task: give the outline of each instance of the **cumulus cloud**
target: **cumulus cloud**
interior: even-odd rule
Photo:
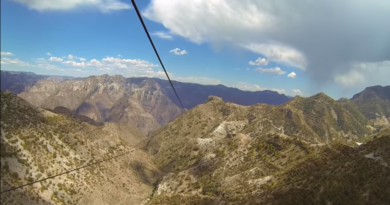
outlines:
[[[269,61],[268,63],[267,59],[263,58],[259,58],[261,57],[258,58],[254,61],[249,61],[249,64],[252,65],[261,65],[265,66],[263,65],[268,65]]]
[[[259,68],[255,69],[255,72],[267,74],[271,74],[282,75],[286,73],[285,71],[281,70],[281,68],[277,67],[273,68]]]
[[[170,51],[170,52],[175,54],[178,55],[183,55],[187,54],[187,51],[186,50],[182,50],[178,48],[176,48],[171,50]]]
[[[81,7],[93,7],[98,9],[104,13],[108,13],[114,11],[129,9],[132,7],[130,5],[119,0],[12,0],[18,2],[24,4],[30,8],[36,10],[40,11],[59,10],[70,10]]]
[[[284,89],[272,88],[264,88],[256,84],[250,84],[242,82],[240,82],[236,84],[232,87],[235,87],[242,90],[249,91],[260,91],[269,90],[277,92],[280,94],[285,94],[285,90]]]
[[[51,57],[50,56],[49,61],[54,62],[61,62],[64,60],[62,58],[56,57]]]
[[[303,93],[298,89],[292,89],[292,90],[295,96],[296,95],[303,96]]]
[[[46,70],[55,71],[60,71],[71,75],[73,70],[79,73],[99,75],[100,74],[118,74],[126,76],[133,76],[156,77],[162,77],[164,73],[160,71],[154,71],[159,66],[152,63],[144,60],[138,59],[130,59],[114,57],[106,57],[99,60],[97,59],[88,60],[85,58],[75,56],[71,55],[60,57],[51,56],[47,59],[43,58],[39,58],[32,64],[30,66]],[[7,61],[2,61],[2,64],[11,62]]]
[[[143,13],[148,19],[162,24],[170,33],[184,37],[195,43],[228,44],[237,46],[265,56],[270,61],[296,67],[305,70],[314,83],[325,84],[334,81],[336,77],[350,72],[363,75],[361,69],[349,65],[356,62],[381,62],[390,60],[390,28],[388,20],[390,16],[390,1],[386,0],[371,1],[363,0],[351,0],[335,1],[323,0],[309,1],[273,0],[200,0],[194,1],[172,0],[152,0]],[[355,84],[351,82],[348,83],[339,76],[337,82],[347,84]],[[371,80],[371,84],[377,82],[364,76],[365,81]],[[379,74],[371,74],[379,78]]]
[[[1,56],[13,56],[13,53],[9,52],[1,52]]]
[[[25,66],[29,66],[29,63],[22,61],[18,59],[2,58],[1,59],[1,65],[10,65]]]
[[[295,78],[296,77],[296,73],[294,72],[292,72],[287,75],[289,78]]]
[[[375,85],[389,85],[390,67],[390,61],[380,61],[382,62],[360,63],[356,63],[351,65],[348,71],[339,74],[334,77],[334,81],[340,85],[347,87],[355,88],[360,87],[365,87]]]
[[[279,44],[261,44],[249,43],[251,44],[244,45],[242,46],[252,51],[261,54],[265,56],[271,61],[273,61],[281,64],[293,66],[304,70],[306,69],[306,59],[304,55],[299,51],[291,47]]]
[[[47,53],[46,54],[46,55],[51,56],[53,55],[49,52]]]
[[[166,32],[160,31],[156,31],[158,32],[152,32],[154,33],[150,34],[158,37],[162,39],[166,39],[170,40],[173,39],[173,36],[170,34]]]

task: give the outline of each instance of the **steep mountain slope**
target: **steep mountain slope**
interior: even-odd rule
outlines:
[[[367,118],[372,119],[382,118],[383,116],[386,118],[390,118],[390,86],[373,86],[371,87],[367,87],[366,89],[352,97],[351,101],[355,103],[359,109]]]
[[[180,114],[180,105],[168,81],[154,78],[125,78],[121,76],[110,76],[106,75],[100,76],[92,76],[88,78],[77,78],[68,80],[45,76],[35,77],[35,74],[23,72],[17,73],[12,73],[13,77],[12,79],[8,77],[12,72],[2,72],[2,79],[19,88],[17,89],[11,89],[13,93],[18,94],[29,102],[36,106],[52,109],[59,106],[63,106],[72,110],[79,114],[87,116],[97,121],[103,122],[122,122],[126,123],[139,122],[136,126],[141,129],[144,133],[148,133],[169,122]],[[287,102],[290,98],[273,91],[259,91],[255,92],[243,91],[221,85],[204,85],[189,83],[183,83],[174,81],[174,84],[186,109],[191,109],[207,100],[208,96],[213,95],[221,97],[226,101],[244,105],[250,105],[258,103],[265,103],[273,105],[278,105]],[[133,116],[142,116],[142,119],[134,119]],[[127,106],[131,106],[136,107],[135,111]],[[120,110],[113,105],[120,105]],[[32,83],[26,83],[29,79]],[[32,75],[31,79],[27,78]],[[116,119],[112,121],[110,119]]]
[[[94,162],[124,153],[129,153],[124,156],[118,157],[97,165],[92,166],[20,189],[1,194],[1,204],[139,204],[146,199],[152,192],[154,182],[160,174],[146,153],[140,150],[138,144],[146,138],[136,128],[129,125],[124,125],[108,123],[102,126],[96,126],[59,114],[54,113],[47,110],[36,108],[14,94],[1,92],[1,191],[5,191],[13,187],[50,176]]]
[[[19,72],[5,71],[1,70],[1,91],[5,91],[8,90],[16,94],[23,92],[27,90],[33,86],[37,81],[45,79],[51,77],[49,76],[37,75],[33,73],[25,72]]]
[[[199,141],[204,139],[212,141],[218,135],[217,139],[228,137],[240,133],[250,137],[254,137],[269,133],[273,134],[277,134],[294,139],[297,138],[314,144],[323,143],[328,143],[332,141],[352,142],[357,141],[373,133],[370,127],[369,121],[360,113],[348,107],[338,103],[324,94],[320,94],[307,98],[297,97],[289,102],[279,106],[272,106],[264,104],[259,104],[251,106],[242,106],[231,103],[226,103],[220,98],[212,96],[206,103],[200,105],[174,120],[173,122],[157,131],[149,144],[152,153],[157,152],[159,153],[156,159],[168,161],[171,152],[189,148],[182,145],[187,144],[191,147]],[[183,150],[184,153],[189,150]]]
[[[152,131],[165,124],[180,114],[182,111],[163,94],[158,84],[152,80],[135,81],[117,75],[113,76],[104,75],[102,76],[92,76],[85,79],[56,82],[49,80],[43,80],[38,82],[30,89],[26,92],[24,92],[19,95],[35,106],[52,109],[59,106],[65,107],[75,111],[79,114],[84,115],[100,122],[110,122],[129,123],[137,127],[145,133]]]
[[[207,160],[203,159],[202,163],[191,169],[167,175],[159,185],[154,197],[148,204],[158,205],[173,204],[216,204],[341,204],[388,204],[390,200],[389,175],[390,132],[359,147],[354,148],[339,144],[335,144],[315,148],[298,141],[292,141],[276,136],[270,136],[247,143],[255,147],[247,146],[236,151],[228,152],[228,157],[215,156]],[[197,170],[203,170],[201,177],[193,177]],[[212,168],[206,169],[200,169],[205,162]]]
[[[348,104],[339,103],[323,93],[318,94],[308,98],[296,97],[286,105],[293,107],[301,112],[301,116],[306,122],[310,130],[311,128],[321,140],[329,142],[335,139],[344,141],[343,137],[351,140],[358,139],[366,136],[371,133],[371,132],[368,120],[354,107],[348,106]],[[300,128],[304,126],[292,126],[295,128]],[[298,133],[298,135],[302,135],[304,133]]]
[[[90,118],[83,115],[80,115],[69,109],[65,107],[59,106],[53,110],[47,109],[48,110],[54,113],[61,114],[72,118],[81,122],[85,122],[88,123],[92,125],[98,126],[102,126],[105,124],[101,122],[96,122],[96,121]]]
[[[261,104],[246,107],[223,102],[221,98],[212,97],[204,104],[200,105],[179,117],[166,126],[156,131],[149,142],[145,145],[147,150],[153,157],[155,164],[166,174],[159,184],[149,204],[308,204],[312,203],[351,204],[367,203],[383,204],[389,201],[388,195],[390,190],[387,186],[390,180],[386,173],[390,171],[387,165],[390,139],[389,130],[384,130],[381,137],[373,141],[374,145],[368,143],[360,147],[354,142],[362,142],[372,137],[372,131],[366,127],[370,123],[362,114],[351,108],[335,101],[324,94],[320,94],[307,98],[297,97],[288,103],[278,106],[272,106]],[[354,145],[354,149],[343,144]],[[367,190],[374,193],[366,195]],[[361,176],[361,182],[356,180]],[[379,193],[379,188],[384,191]],[[365,170],[373,168],[369,172]]]

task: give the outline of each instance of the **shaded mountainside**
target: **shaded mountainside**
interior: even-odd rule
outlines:
[[[12,92],[13,93],[18,94],[27,90],[32,87],[35,83],[39,81],[50,77],[51,76],[37,75],[33,73],[25,72],[16,72],[4,71],[0,71],[1,73],[1,91],[5,91],[8,90]]]
[[[237,104],[246,106],[261,103],[272,105],[279,105],[284,103],[290,100],[290,97],[283,94],[280,94],[274,91],[267,90],[263,91],[243,91],[236,88],[232,88],[221,85],[203,85],[191,83],[185,83],[181,82],[173,81],[173,83],[181,99],[183,104],[186,109],[191,109],[196,106],[206,101],[209,96],[217,96],[221,98],[226,102],[231,102]],[[173,91],[170,86],[169,81],[159,79],[155,79],[160,85],[165,95],[169,97],[176,105],[180,106],[178,101]]]
[[[72,118],[81,122],[85,122],[90,124],[93,125],[98,126],[102,126],[105,124],[101,122],[96,122],[96,121],[90,118],[83,115],[76,114],[75,112],[65,107],[59,106],[53,110],[47,109],[48,110],[54,113],[61,114]]]
[[[5,91],[8,90],[15,94],[18,94],[24,92],[28,90],[33,86],[35,85],[35,83],[41,80],[48,79],[59,81],[67,79],[71,79],[72,77],[59,76],[39,75],[36,74],[31,72],[25,72],[7,71],[1,70],[1,91]]]
[[[38,82],[30,89],[26,92],[21,93],[19,96],[25,99],[32,104],[38,107],[53,109],[58,106],[62,106],[70,109],[81,115],[84,115],[96,121],[103,122],[113,122],[131,124],[137,127],[145,133],[152,131],[167,123],[181,113],[180,108],[170,101],[162,92],[159,85],[152,80],[147,79],[142,81],[127,79],[121,76],[112,76],[105,75],[101,76],[92,76],[85,79],[68,80],[57,82],[50,80],[43,80]]]
[[[146,153],[136,147],[139,143],[147,138],[132,125],[125,125],[106,123],[102,126],[96,126],[71,118],[66,115],[61,115],[42,109],[34,107],[24,100],[9,92],[1,93],[1,187],[1,191],[50,176],[100,160],[115,156],[119,154],[129,152],[127,155],[93,166],[38,183],[24,188],[1,194],[1,204],[120,204],[140,204],[152,194],[153,186],[160,173]],[[67,110],[57,108],[58,112],[67,113]]]
[[[370,87],[367,87],[366,89],[352,97],[351,101],[356,104],[359,109],[367,118],[372,119],[382,118],[384,115],[386,118],[390,118],[390,86],[374,86]]]
[[[384,130],[373,137],[368,120],[359,112],[335,101],[323,93],[307,98],[298,97],[287,103],[279,106],[272,106],[261,104],[246,107],[223,102],[221,98],[212,97],[204,104],[200,105],[179,117],[166,126],[156,131],[146,146],[156,165],[166,174],[159,184],[149,204],[326,204],[385,204],[390,201],[389,173],[390,134],[389,130]],[[375,140],[359,146],[357,142],[366,142],[369,138]]]

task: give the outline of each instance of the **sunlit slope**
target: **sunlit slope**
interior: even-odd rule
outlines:
[[[5,204],[139,204],[152,193],[154,183],[159,174],[146,153],[134,147],[140,142],[146,139],[137,129],[131,126],[107,123],[103,126],[96,126],[71,118],[48,111],[35,108],[22,99],[12,94],[1,92],[1,192],[13,187],[24,184],[79,167],[88,163],[107,158],[123,153],[130,152],[126,155],[106,162],[48,180],[20,189],[2,194],[1,202]]]

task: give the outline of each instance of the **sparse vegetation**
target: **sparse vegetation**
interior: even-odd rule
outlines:
[[[24,189],[19,195],[26,195],[28,199],[11,195],[15,201],[35,204],[44,195],[49,196],[52,204],[80,204],[93,202],[97,204],[104,197],[109,197],[113,200],[132,200],[138,203],[149,197],[147,204],[301,204],[309,203],[316,204],[334,203],[349,204],[369,203],[380,204],[390,201],[388,167],[390,156],[388,130],[375,126],[359,111],[359,107],[347,101],[337,102],[322,93],[309,98],[298,97],[283,105],[277,106],[270,106],[262,104],[245,107],[223,102],[221,98],[214,98],[177,118],[171,123],[153,133],[145,144],[144,151],[134,150],[128,156],[87,167],[81,171],[64,175]],[[12,108],[1,112],[13,120],[2,120],[2,128],[6,134],[1,139],[1,160],[2,186],[11,187],[57,174],[66,170],[104,159],[132,150],[134,144],[145,137],[131,133],[132,127],[120,127],[126,125],[108,124],[100,126],[83,123],[69,115],[58,114],[45,110],[38,110],[16,96],[2,93],[6,99],[1,105],[12,102]],[[358,147],[355,142],[365,142]],[[372,136],[381,129],[382,133]]]

